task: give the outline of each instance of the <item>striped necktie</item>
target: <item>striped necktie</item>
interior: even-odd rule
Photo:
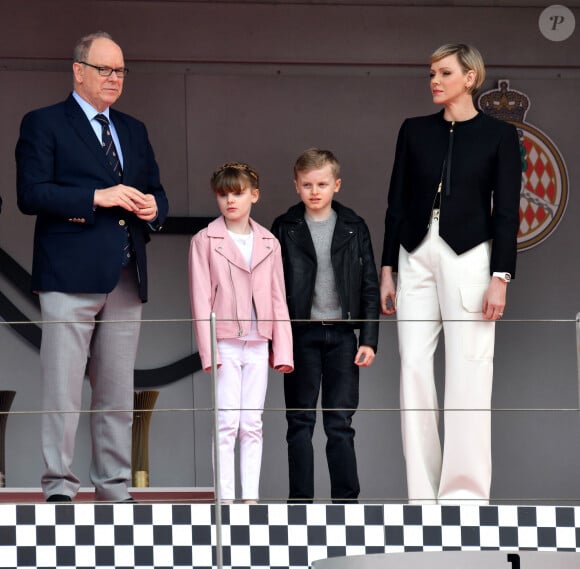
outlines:
[[[94,118],[101,124],[102,130],[102,145],[105,155],[113,173],[120,183],[122,177],[122,169],[119,157],[110,130],[108,118],[104,115],[99,113]],[[126,235],[126,239],[123,246],[122,257],[122,265],[127,266],[133,255],[130,235],[128,225],[125,219],[120,219],[119,224],[125,229]]]
[[[122,169],[117,151],[110,130],[108,118],[102,114],[98,114],[94,117],[101,125],[102,129],[102,133],[101,137],[103,149],[108,162],[114,174],[120,181],[122,176]]]

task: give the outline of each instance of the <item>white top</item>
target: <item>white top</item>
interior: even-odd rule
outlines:
[[[251,262],[254,239],[254,235],[253,231],[248,234],[239,234],[228,230],[228,233],[240,251],[249,269],[251,268]],[[252,298],[251,321],[251,325],[249,333],[239,339],[247,341],[265,340],[257,331],[257,316]]]

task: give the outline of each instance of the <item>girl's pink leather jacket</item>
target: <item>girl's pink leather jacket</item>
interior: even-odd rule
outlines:
[[[228,234],[224,218],[220,216],[192,238],[189,258],[190,298],[197,343],[203,369],[207,371],[211,368],[210,332],[209,319],[211,310],[216,314],[217,340],[244,337],[250,331],[251,307],[254,302],[257,318],[257,328],[260,335],[271,341],[270,365],[275,368],[284,364],[293,368],[292,335],[287,306],[279,241],[267,229],[250,219],[250,223],[255,236],[250,270],[248,269],[240,251]]]

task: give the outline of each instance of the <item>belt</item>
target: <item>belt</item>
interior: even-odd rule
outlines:
[[[313,321],[308,321],[294,322],[292,323],[294,327],[305,326],[317,326],[330,327],[334,326],[337,327],[341,326],[348,327],[352,328],[353,324],[347,321],[339,320],[334,321],[332,320],[311,320]]]

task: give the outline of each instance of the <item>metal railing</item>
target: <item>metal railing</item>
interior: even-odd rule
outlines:
[[[545,421],[546,414],[553,415],[572,413],[576,418],[580,411],[580,312],[572,319],[504,319],[496,323],[497,331],[507,326],[534,326],[536,330],[543,326],[565,326],[567,332],[553,336],[569,338],[568,328],[574,326],[576,345],[575,364],[576,370],[574,399],[566,398],[569,404],[540,406],[532,405],[494,407],[479,411],[490,411],[495,414],[516,414],[531,413]],[[153,414],[206,413],[212,414],[212,429],[214,439],[217,443],[217,419],[219,410],[216,387],[217,368],[216,361],[217,342],[216,333],[216,317],[213,313],[209,319],[210,325],[212,356],[211,383],[211,402],[208,406],[189,405],[157,408],[152,410]],[[219,483],[220,462],[218,445],[214,443],[212,448],[214,471],[213,479],[216,531],[216,561],[220,568],[222,561],[221,533],[222,519],[222,497]],[[388,414],[406,412],[398,406],[358,406],[357,413],[379,413]],[[141,324],[160,325],[185,325],[191,331],[192,319],[143,319]],[[7,417],[23,415],[37,415],[47,412],[42,410],[13,410],[0,412],[5,425]],[[364,499],[368,502],[373,501],[386,503],[405,501],[405,496],[388,497],[383,495]],[[268,413],[281,414],[289,410],[284,406],[275,406],[269,405],[262,410]],[[526,356],[548,359],[552,357],[550,348],[545,348],[545,354],[537,350]],[[43,325],[39,322],[0,322],[0,326],[5,325],[16,326]],[[381,328],[392,327],[398,322],[393,319],[379,319]],[[88,409],[80,409],[72,411],[50,411],[51,413],[66,412],[89,414],[101,412]],[[265,500],[287,502],[286,496],[271,496]],[[580,502],[577,496],[569,496],[569,502]],[[320,502],[330,502],[328,496],[315,499]],[[554,377],[559,375],[554,361]],[[580,441],[580,433],[570,433],[572,439],[577,434]],[[568,356],[572,359],[574,355],[566,348]],[[393,340],[395,335],[393,330],[388,330]],[[523,354],[515,354],[512,356],[521,359]],[[515,501],[525,501],[528,499],[519,497]],[[389,436],[398,437],[397,433],[390,433]],[[315,410],[319,412],[326,410],[319,407]],[[121,409],[106,412],[127,411]],[[536,501],[552,501],[543,498]],[[501,503],[502,498],[493,498]],[[561,497],[554,501],[563,501]],[[566,377],[566,385],[570,387]],[[446,410],[452,412],[462,410]]]

